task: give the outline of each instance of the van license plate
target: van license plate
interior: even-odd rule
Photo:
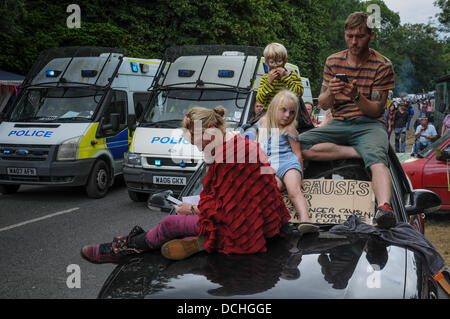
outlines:
[[[173,185],[186,185],[186,177],[182,177],[162,176],[153,176],[153,182],[154,184]]]
[[[36,176],[37,174],[36,169],[34,168],[7,168],[7,172],[9,175],[13,175],[30,176]]]

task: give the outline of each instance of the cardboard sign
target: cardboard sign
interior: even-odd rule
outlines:
[[[345,222],[349,216],[355,214],[362,221],[371,225],[375,212],[375,202],[371,182],[367,181],[349,180],[313,179],[305,179],[304,184],[305,189],[303,192],[309,208],[309,216],[312,223],[327,224],[340,224]],[[286,206],[291,214],[291,218],[290,222],[296,223],[300,222],[298,213],[295,210],[294,206],[288,197],[285,190],[283,196]]]

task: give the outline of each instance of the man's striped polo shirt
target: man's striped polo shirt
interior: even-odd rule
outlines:
[[[337,74],[347,74],[350,83],[356,78],[358,91],[363,95],[370,100],[373,91],[383,91],[395,88],[394,77],[394,70],[391,61],[373,49],[370,49],[370,54],[367,60],[359,67],[353,67],[348,65],[346,61],[348,50],[341,51],[328,57],[324,68],[323,81],[322,85],[327,87],[330,80]],[[363,115],[358,106],[352,102],[350,98],[342,94],[335,95],[335,104],[332,110],[334,119],[352,120]],[[383,114],[377,119],[384,122]]]

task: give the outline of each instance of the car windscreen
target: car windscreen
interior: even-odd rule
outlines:
[[[194,107],[202,107],[211,109],[219,105],[223,106],[226,110],[225,119],[230,126],[235,127],[239,124],[248,95],[248,93],[241,93],[229,90],[194,89],[188,90],[172,89],[166,90],[159,90],[150,102],[148,110],[142,122],[142,126],[163,127],[179,127],[181,122],[185,115]]]
[[[421,158],[424,158],[428,156],[433,152],[443,143],[449,138],[450,138],[450,133],[448,133],[436,140],[436,141],[429,145],[421,151],[417,153],[417,156]]]
[[[20,99],[16,104],[9,117],[9,121],[20,122],[28,121],[37,122],[59,121],[72,122],[78,122],[91,121],[101,99],[105,91],[92,88],[64,87],[52,87],[48,88],[29,88],[22,94]]]

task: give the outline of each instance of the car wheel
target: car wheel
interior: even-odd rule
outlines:
[[[9,194],[13,194],[17,192],[20,187],[20,185],[0,185],[0,193],[5,195]]]
[[[148,200],[149,194],[145,193],[137,192],[129,190],[128,189],[128,194],[131,200],[132,200],[135,202],[145,202]]]
[[[98,160],[94,165],[88,180],[86,187],[86,192],[89,198],[102,198],[107,194],[108,190],[111,185],[111,176],[110,169],[107,163],[103,160]]]

